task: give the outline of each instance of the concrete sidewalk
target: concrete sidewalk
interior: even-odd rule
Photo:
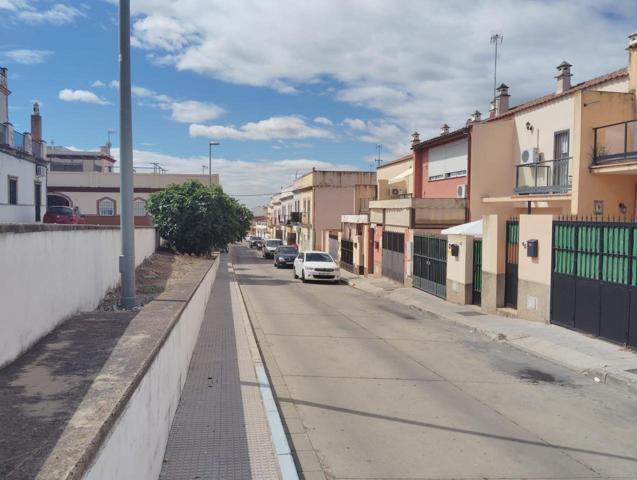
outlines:
[[[189,368],[188,375],[170,433],[160,479],[262,479],[297,478],[288,446],[286,459],[278,445],[281,435],[276,435],[276,431],[283,428],[273,424],[268,404],[272,402],[267,378],[264,374],[260,356],[234,275],[234,271],[224,255],[221,262]]]
[[[554,325],[538,323],[520,319],[482,313],[477,307],[456,305],[414,288],[408,288],[386,278],[374,278],[358,276],[342,271],[342,280],[353,287],[404,305],[436,315],[442,319],[455,322],[476,330],[495,340],[504,341],[525,351],[561,365],[592,378],[596,382],[612,382],[625,387],[637,394],[637,352],[609,342]]]

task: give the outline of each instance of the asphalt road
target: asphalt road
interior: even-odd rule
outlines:
[[[293,279],[293,270],[278,270],[246,247],[234,247],[231,252],[234,265],[300,466],[306,478],[371,479],[567,479],[622,478],[637,479],[637,399],[618,387],[595,383],[585,377],[454,324],[378,298],[345,285],[305,284]]]

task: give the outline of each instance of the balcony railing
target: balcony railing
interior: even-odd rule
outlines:
[[[13,134],[13,148],[19,151],[26,151],[25,139],[25,135],[21,133],[14,131]]]
[[[516,166],[516,184],[514,190],[515,194],[541,194],[564,193],[571,191],[572,176],[570,171],[571,157],[553,160],[538,162]]]
[[[297,223],[301,223],[302,218],[301,213],[302,212],[291,212],[290,215],[290,223],[294,224]]]
[[[593,164],[602,164],[608,162],[637,159],[637,119],[594,128],[594,147]]]

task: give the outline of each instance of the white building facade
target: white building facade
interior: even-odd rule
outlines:
[[[20,133],[15,131],[9,120],[8,110],[8,100],[10,93],[7,80],[8,73],[6,68],[0,68],[0,223],[32,223],[41,222],[46,208],[47,188],[46,146],[42,141],[41,120],[38,103],[35,104],[31,118],[31,132]]]

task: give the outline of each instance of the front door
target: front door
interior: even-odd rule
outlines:
[[[518,277],[518,267],[519,247],[518,243],[519,237],[519,222],[516,220],[506,221],[506,253],[505,276],[505,306],[510,308],[517,309]]]
[[[368,236],[367,263],[367,274],[374,274],[374,242],[375,234],[374,229],[369,228],[368,232]]]
[[[35,204],[35,221],[40,223],[41,219],[41,212],[42,194],[42,190],[41,183],[37,182],[35,184],[35,196],[34,200]]]
[[[474,239],[473,244],[473,265],[472,298],[472,303],[475,305],[481,305],[482,276],[482,239]]]

